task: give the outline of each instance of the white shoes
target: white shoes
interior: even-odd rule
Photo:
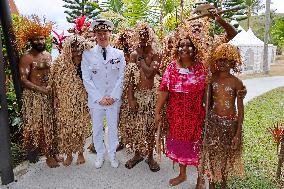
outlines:
[[[102,167],[104,163],[104,159],[102,158],[97,158],[95,162],[95,167],[98,169]],[[116,168],[118,168],[119,164],[119,161],[118,160],[114,158],[115,159],[110,159],[110,161],[111,167]]]
[[[114,158],[115,159],[110,159],[111,166],[114,168],[118,168],[119,164],[119,161],[118,160]]]
[[[104,162],[104,159],[102,158],[97,158],[95,162],[95,166],[97,169],[101,168]]]

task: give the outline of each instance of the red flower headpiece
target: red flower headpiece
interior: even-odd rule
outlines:
[[[70,33],[78,34],[81,35],[87,31],[88,31],[88,30],[90,26],[90,22],[86,22],[86,18],[88,17],[84,16],[81,16],[80,18],[76,17],[76,21],[75,26],[74,28],[71,28],[67,31]]]

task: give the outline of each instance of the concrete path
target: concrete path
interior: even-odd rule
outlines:
[[[120,167],[116,169],[111,168],[110,164],[107,160],[101,169],[95,169],[94,165],[95,155],[90,153],[86,150],[85,154],[87,161],[84,165],[77,166],[74,164],[69,167],[62,166],[55,169],[49,169],[46,165],[43,158],[39,163],[31,164],[25,162],[15,169],[15,173],[17,181],[7,186],[0,186],[0,188],[21,189],[163,189],[172,188],[168,186],[168,180],[178,174],[178,166],[177,164],[173,170],[172,162],[165,157],[162,158],[161,169],[158,173],[152,173],[145,162],[142,162],[131,170],[126,169],[124,166],[125,162],[132,156],[125,151],[122,151],[117,154],[118,158],[121,162]],[[273,89],[284,85],[284,76],[278,77],[260,78],[247,80],[243,80],[248,92],[245,102],[247,102],[255,97]],[[196,182],[197,175],[195,167],[188,167],[188,180],[175,188],[180,189],[194,189]],[[88,139],[86,146],[91,142]]]
[[[258,96],[262,95],[262,94],[271,90],[279,87],[284,86],[284,76],[276,76],[272,77],[268,77],[258,78],[253,79],[243,80],[244,85],[246,85],[247,89],[247,94],[245,100],[244,98],[245,103],[249,101]]]

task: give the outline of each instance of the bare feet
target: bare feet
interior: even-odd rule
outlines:
[[[170,186],[175,186],[187,180],[186,174],[185,176],[181,175],[180,175],[177,177],[172,179],[171,178],[169,182]]]
[[[123,143],[121,142],[120,142],[116,150],[117,152],[122,150],[124,147]]]
[[[229,189],[229,188],[226,181],[222,181],[224,182],[221,182],[221,189]]]
[[[96,154],[97,153],[95,147],[94,148],[94,143],[91,143],[89,147],[86,149],[89,149],[90,152]]]
[[[67,155],[67,158],[64,160],[63,165],[66,166],[70,166],[72,162],[73,158],[72,155]]]
[[[85,159],[83,153],[78,153],[78,157],[76,165],[77,163],[77,165],[84,164],[85,163]]]
[[[205,185],[205,181],[202,177],[198,175],[197,182],[195,189],[205,189],[206,188]],[[211,189],[210,186],[209,184],[209,189]]]
[[[215,183],[209,183],[209,189],[215,189]]]
[[[47,157],[46,161],[46,165],[47,164],[49,168],[55,168],[60,166],[56,160],[52,157]]]
[[[39,161],[38,152],[39,154],[38,149],[34,149],[36,150],[32,150],[28,151],[27,158],[28,159],[30,163],[35,163]]]
[[[54,157],[56,161],[61,163],[62,161],[63,163],[64,159],[63,157],[59,155],[55,155],[55,157]]]
[[[125,165],[126,168],[131,169],[139,163],[145,159],[139,155],[135,155],[132,159],[128,160]]]
[[[156,172],[160,170],[160,167],[158,163],[152,158],[148,158],[145,162],[147,163],[149,167],[152,172]]]

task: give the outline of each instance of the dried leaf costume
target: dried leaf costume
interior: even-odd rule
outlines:
[[[164,43],[164,49],[162,53],[162,58],[161,63],[159,69],[160,75],[162,76],[166,70],[167,66],[172,62],[173,58],[171,50],[168,47],[169,41],[171,40],[174,45],[175,41],[175,36],[176,32],[170,34],[165,38]]]
[[[150,44],[152,48],[154,52],[154,53],[158,51],[158,40],[156,35],[154,31],[148,24],[144,22],[139,22],[134,29],[133,34],[132,32],[130,44],[132,45],[133,49],[138,49],[136,48],[140,47],[140,43],[139,38],[140,38],[140,34],[146,30],[149,36],[148,43],[149,46]]]
[[[141,80],[141,71],[138,67],[136,63],[131,62],[126,65],[124,78],[123,91],[120,119],[119,131],[123,142],[129,150],[134,151],[139,151],[143,155],[147,155],[148,153],[150,143],[153,143],[155,138],[155,124],[154,119],[155,111],[154,113],[157,96],[157,91],[159,84],[159,80],[156,76],[154,79],[154,85],[152,89],[146,90],[138,90],[138,86]],[[151,45],[154,51],[157,50],[156,45],[156,38],[153,30],[145,23],[140,23],[136,28],[133,35],[132,42],[135,49],[139,47],[139,39],[140,35],[139,32],[146,29],[149,35],[149,39],[148,43]],[[134,97],[136,98],[138,106],[139,107],[137,112],[133,112],[129,110],[127,94],[129,82],[133,82],[134,88]]]
[[[82,53],[85,48],[85,38],[78,36],[74,35],[65,39],[61,55],[57,58],[51,68],[50,79],[49,84],[52,88],[56,106],[55,109],[55,114],[57,125],[58,140],[59,152],[63,154],[68,154],[80,152],[83,152],[84,143],[89,130],[90,122],[89,112],[87,106],[87,94],[83,85],[83,82],[78,71],[78,66],[75,65],[72,60],[72,48],[78,48]],[[72,47],[76,43],[80,45],[77,47]]]
[[[129,63],[126,68],[125,73],[124,92],[122,98],[123,99],[121,107],[120,124],[120,134],[123,142],[130,150],[134,151],[138,150],[144,155],[148,154],[148,146],[153,140],[155,136],[155,130],[154,117],[155,113],[154,111],[157,98],[157,88],[159,84],[158,78],[157,80],[155,77],[153,89],[149,90],[138,90],[137,86],[140,80],[140,71],[135,63]],[[133,80],[134,86],[134,96],[137,100],[137,103],[139,107],[138,112],[133,112],[129,110],[128,105],[127,92],[128,88],[127,88],[129,80]],[[131,78],[132,73],[135,75]]]
[[[54,127],[52,106],[51,102],[51,97],[45,94],[31,90],[27,88],[24,88],[22,98],[22,102],[23,128],[23,148],[28,151],[38,149],[44,153],[44,155],[49,156],[53,153],[53,135]],[[17,22],[17,27],[14,28],[17,43],[17,47],[20,53],[23,53],[28,47],[29,41],[33,38],[39,36],[49,37],[52,29],[52,23],[42,23],[38,17],[34,16],[30,18],[24,17],[17,17],[16,24]]]
[[[204,161],[202,165],[204,173],[202,174],[208,175],[212,182],[222,182],[222,176],[239,176],[243,175],[244,170],[242,158],[242,140],[240,146],[236,149],[231,149],[232,141],[237,131],[238,125],[238,114],[230,116],[220,116],[214,112],[214,108],[220,102],[213,99],[215,98],[214,93],[224,89],[226,94],[233,97],[240,94],[233,88],[229,85],[222,85],[222,86],[218,83],[213,81],[212,86],[213,94],[212,98],[213,100],[211,109],[209,111],[207,127],[206,133],[206,137],[203,142],[204,144],[202,155],[203,155]],[[217,47],[215,53],[214,51],[210,65],[214,66],[219,59],[227,59],[230,64],[233,71],[238,72],[241,64],[241,60],[239,50],[235,47],[231,45],[227,44],[222,44],[221,46]],[[235,110],[235,105],[225,101],[225,107],[234,106]],[[240,98],[244,98],[243,96]]]
[[[126,62],[127,64],[130,60],[130,55],[133,50],[132,48],[131,41],[132,36],[133,32],[132,30],[126,29],[121,31],[116,35],[116,39],[114,41],[114,47],[119,49],[122,50],[123,50]]]
[[[45,156],[50,156],[53,150],[54,130],[53,112],[52,105],[52,101],[50,96],[37,92],[28,89],[24,89],[22,97],[22,104],[23,126],[23,148],[28,151],[33,150],[37,148],[44,153]]]
[[[189,31],[191,31],[194,26],[194,25],[199,24],[201,25],[201,31],[199,35],[197,35],[193,32],[189,32],[189,34],[194,44],[198,49],[198,51],[196,57],[198,61],[202,61],[206,64],[210,61],[211,57],[211,54],[214,50],[217,47],[223,43],[229,42],[228,41],[227,34],[223,33],[219,35],[210,36],[211,24],[209,19],[211,18],[207,17],[204,17],[198,19],[189,21],[185,23],[185,28]],[[195,17],[197,15],[191,15],[191,17]]]

